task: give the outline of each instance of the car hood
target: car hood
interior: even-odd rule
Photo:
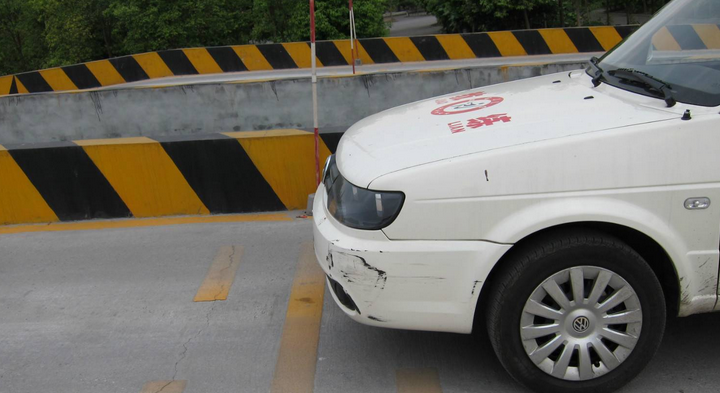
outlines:
[[[582,71],[550,75],[479,88],[421,101],[390,109],[364,119],[352,126],[343,136],[336,151],[339,170],[348,181],[362,187],[369,187],[374,179],[386,174],[421,165],[460,156],[536,142],[646,123],[676,119],[682,114],[682,107],[667,108],[662,100],[631,93],[605,84],[593,88],[591,78]]]

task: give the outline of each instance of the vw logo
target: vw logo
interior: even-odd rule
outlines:
[[[572,326],[575,331],[579,333],[583,333],[584,332],[588,329],[590,324],[590,320],[586,317],[585,316],[581,316],[579,317],[578,317],[573,321]]]

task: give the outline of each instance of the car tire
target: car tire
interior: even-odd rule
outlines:
[[[493,280],[486,310],[487,331],[497,357],[512,377],[530,389],[540,392],[611,392],[623,386],[640,373],[657,351],[663,335],[666,321],[666,309],[662,289],[652,269],[638,253],[618,239],[600,232],[575,230],[559,232],[518,245],[503,263]]]

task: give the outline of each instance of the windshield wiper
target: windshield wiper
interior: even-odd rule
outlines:
[[[611,75],[623,79],[639,82],[656,91],[662,96],[668,107],[672,107],[677,103],[673,96],[672,88],[669,84],[642,71],[626,68],[620,68],[607,72]]]
[[[604,71],[600,68],[598,64],[599,60],[597,57],[593,56],[590,60],[590,64],[592,69],[595,71],[594,75],[592,78],[592,82],[594,86],[594,87],[598,87],[601,83],[601,79],[603,78]]]

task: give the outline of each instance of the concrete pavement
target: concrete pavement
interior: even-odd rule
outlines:
[[[500,367],[486,339],[462,335],[391,330],[363,326],[348,319],[325,292],[321,313],[312,314],[312,304],[322,297],[322,285],[303,279],[302,271],[314,274],[306,265],[312,233],[310,220],[295,217],[301,213],[289,212],[286,221],[233,222],[226,217],[224,221],[150,227],[132,227],[128,221],[102,229],[102,221],[90,230],[0,234],[0,393],[35,392],[267,392],[278,387],[309,378],[316,392],[381,392],[414,391],[411,384],[419,379],[432,392],[523,392]],[[715,392],[720,384],[720,375],[715,371],[720,343],[720,313],[670,320],[664,342],[655,360],[624,392]],[[220,293],[229,281],[213,282],[210,277],[223,277],[222,260],[230,262],[242,247],[225,301],[193,301],[203,288],[214,285]],[[303,354],[286,350],[311,340],[314,334],[320,338],[316,349],[309,345]],[[298,312],[317,321],[316,325],[297,325]],[[292,356],[279,368],[283,351]],[[302,296],[297,288],[312,289]],[[70,223],[65,229],[83,229]]]

